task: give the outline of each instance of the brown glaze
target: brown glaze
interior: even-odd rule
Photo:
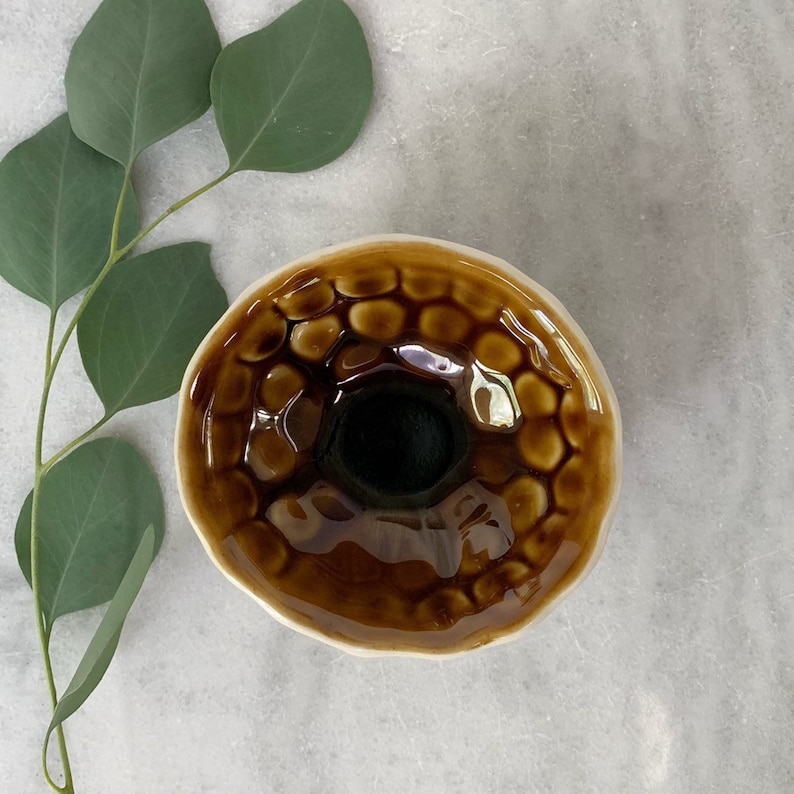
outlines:
[[[527,623],[582,575],[600,547],[614,508],[620,469],[620,429],[614,395],[586,340],[557,303],[518,273],[501,273],[490,263],[425,241],[396,240],[366,244],[324,255],[276,275],[248,293],[230,309],[197,354],[186,376],[177,436],[177,453],[183,501],[215,561],[241,585],[283,617],[316,634],[355,649],[448,654],[496,640]],[[352,493],[319,459],[333,405],[365,388],[414,382],[435,389],[461,413],[467,429],[465,453],[427,503],[384,506]]]

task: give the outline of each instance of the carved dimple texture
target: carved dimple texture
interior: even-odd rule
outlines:
[[[231,531],[239,524],[256,516],[259,505],[259,497],[249,475],[238,469],[214,478],[210,488],[211,497],[218,512],[223,516],[223,523]]]
[[[450,625],[466,615],[472,613],[475,609],[471,599],[463,589],[444,586],[438,589],[418,604],[416,608],[416,614],[417,622],[421,625],[437,626]]]
[[[516,378],[514,387],[519,406],[525,417],[534,417],[538,416],[545,417],[554,415],[557,410],[559,400],[555,389],[551,383],[535,372],[529,371],[523,373]]]
[[[297,357],[307,362],[321,362],[337,340],[342,329],[342,324],[340,318],[332,313],[318,318],[299,323],[292,331],[290,342],[290,348]]]
[[[554,477],[553,493],[557,507],[566,511],[573,511],[580,505],[587,486],[587,481],[583,458],[579,455],[573,455]]]
[[[295,451],[286,439],[274,428],[265,428],[251,433],[248,448],[247,461],[248,465],[258,479],[269,484],[274,484],[282,481],[291,475],[295,467],[296,457]]]
[[[495,331],[486,331],[474,342],[473,351],[477,360],[489,368],[507,374],[512,373],[522,361],[522,352],[517,342],[504,333]]]
[[[424,269],[414,270],[409,268],[402,271],[401,284],[403,294],[413,301],[421,302],[440,298],[449,294],[451,287],[449,278],[444,275],[429,273]]]
[[[516,589],[527,583],[532,574],[530,568],[521,562],[512,560],[500,564],[481,575],[473,584],[472,591],[474,598],[481,608],[502,600],[506,592]]]
[[[465,339],[472,325],[470,317],[462,311],[446,304],[437,304],[428,306],[421,311],[419,322],[419,330],[422,336],[436,342],[453,342]]]
[[[230,357],[223,362],[214,384],[214,399],[212,405],[212,412],[218,414],[236,414],[251,408],[254,385],[254,373],[251,368]]]
[[[287,324],[284,318],[272,307],[262,302],[252,307],[244,328],[240,330],[235,346],[236,355],[243,360],[252,363],[260,362],[268,358],[281,348],[287,334]]]
[[[276,304],[285,317],[290,320],[302,320],[321,314],[333,305],[335,298],[333,287],[326,280],[312,279],[308,283],[297,288],[286,295],[276,300]]]
[[[472,316],[481,321],[495,320],[502,308],[502,301],[487,290],[483,290],[481,286],[461,279],[456,279],[453,287],[452,296],[462,309]]]
[[[378,340],[390,340],[396,338],[404,329],[406,310],[399,302],[387,298],[356,302],[350,309],[348,320],[351,328],[358,334]]]
[[[528,467],[543,473],[550,473],[559,465],[565,454],[565,442],[555,423],[550,419],[533,420],[528,418],[519,431],[518,440],[521,456]]]
[[[537,528],[525,537],[520,544],[521,553],[528,563],[536,570],[544,570],[554,557],[569,526],[569,519],[562,515],[555,513],[549,516],[540,523]]]
[[[370,266],[365,268],[358,269],[348,274],[338,275],[335,280],[336,291],[342,296],[352,298],[365,298],[384,294],[396,289],[398,282],[397,270],[393,267],[387,266]]]
[[[286,546],[276,539],[276,534],[271,526],[261,521],[250,520],[239,525],[235,529],[233,538],[239,546],[242,551],[254,564],[258,569],[269,575],[277,577],[281,575],[289,562],[290,554]]]
[[[218,470],[235,469],[241,462],[244,454],[248,432],[247,423],[238,415],[226,416],[219,413],[212,415],[208,431],[207,443],[213,467]]]
[[[516,620],[549,590],[539,575],[555,561],[565,537],[587,543],[587,522],[579,518],[584,496],[593,486],[585,464],[595,449],[582,389],[573,372],[556,373],[565,358],[555,353],[553,365],[543,358],[542,327],[523,328],[534,316],[529,312],[509,313],[509,292],[473,275],[450,277],[436,270],[385,264],[381,267],[310,271],[286,288],[256,300],[219,366],[212,411],[218,411],[213,494],[245,558],[279,589],[358,622],[435,632],[451,631],[462,619],[486,615],[498,605]],[[363,512],[344,492],[326,483],[315,494],[293,484],[294,475],[311,458],[323,417],[323,397],[309,394],[314,382],[350,382],[395,359],[392,351],[422,343],[455,361],[464,349],[482,372],[503,373],[512,384],[517,420],[478,440],[467,460],[472,483],[485,490],[465,490],[427,511],[375,516]],[[422,538],[435,538],[454,559],[443,562],[449,571],[444,577],[421,557]],[[460,384],[457,389],[467,399],[483,396]],[[456,370],[449,365],[432,376],[449,379]],[[457,571],[453,587],[448,574]]]
[[[502,497],[505,501],[512,516],[514,530],[520,534],[529,530],[547,512],[548,504],[548,499],[545,487],[539,480],[527,475],[514,478],[502,493]]]
[[[587,440],[588,428],[588,419],[581,394],[570,390],[565,393],[562,399],[559,414],[561,426],[570,444],[579,449],[583,448]]]
[[[280,412],[306,384],[306,376],[293,366],[285,363],[279,363],[269,370],[259,382],[257,393],[259,403],[269,412],[274,414]]]

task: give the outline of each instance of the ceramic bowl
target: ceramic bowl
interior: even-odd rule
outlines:
[[[257,281],[236,300],[196,351],[182,383],[176,435],[176,463],[182,503],[207,552],[221,571],[283,624],[348,651],[361,654],[448,655],[507,640],[537,620],[587,575],[601,553],[616,507],[622,468],[620,416],[614,391],[588,339],[557,299],[514,267],[490,255],[454,243],[403,235],[384,235],[327,248],[304,257]]]

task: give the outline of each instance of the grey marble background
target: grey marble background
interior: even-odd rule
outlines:
[[[481,248],[512,261],[559,296],[590,336],[618,391],[625,427],[626,476],[621,506],[602,560],[587,581],[541,625],[512,644],[446,662],[353,658],[282,628],[216,572],[189,527],[177,498],[171,452],[176,400],[123,413],[108,427],[134,440],[163,477],[168,517],[168,537],[126,626],[119,653],[98,692],[67,725],[76,778],[82,792],[794,792],[794,457],[794,6],[791,0],[544,0],[350,0],[367,30],[375,63],[376,102],[358,144],[333,165],[307,176],[239,174],[162,226],[145,247],[196,237],[213,244],[214,265],[231,298],[266,271],[317,247],[370,233],[396,230],[440,237]],[[45,309],[0,283],[0,402],[3,418],[0,536],[0,790],[40,792],[39,745],[49,716],[28,588],[17,569],[12,539],[14,521],[32,477],[32,443],[46,323]],[[0,155],[64,110],[62,76],[71,43],[95,7],[95,0],[3,0],[0,10]],[[134,175],[147,219],[225,168],[224,152],[209,115],[143,154]],[[67,441],[100,413],[73,349],[60,372],[48,443]],[[210,0],[223,42],[252,31],[289,5],[288,0]],[[100,616],[97,611],[65,618],[57,634],[58,673],[65,683]]]

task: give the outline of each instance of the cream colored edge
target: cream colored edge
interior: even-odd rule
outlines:
[[[255,600],[278,622],[302,634],[358,657],[397,656],[431,658],[451,658],[514,640],[543,619],[589,575],[602,553],[617,507],[622,479],[622,422],[615,393],[604,367],[586,335],[559,300],[547,290],[513,265],[500,258],[467,246],[438,239],[406,234],[369,235],[368,236],[323,248],[296,259],[261,277],[237,297],[200,344],[189,362],[180,388],[174,447],[178,492],[189,521],[213,563],[233,584]],[[597,543],[578,577],[548,600],[542,609],[520,627],[476,648],[450,652],[428,652],[364,648],[329,637],[316,630],[298,623],[283,615],[271,604],[253,593],[229,571],[215,555],[200,530],[184,493],[179,451],[179,433],[196,363],[222,326],[229,312],[239,304],[248,300],[263,286],[285,272],[328,256],[362,247],[393,242],[430,244],[453,252],[465,258],[479,259],[506,273],[538,294],[562,319],[577,337],[589,359],[588,364],[596,370],[602,384],[605,397],[615,416],[615,470],[616,486],[609,506],[600,527]]]

